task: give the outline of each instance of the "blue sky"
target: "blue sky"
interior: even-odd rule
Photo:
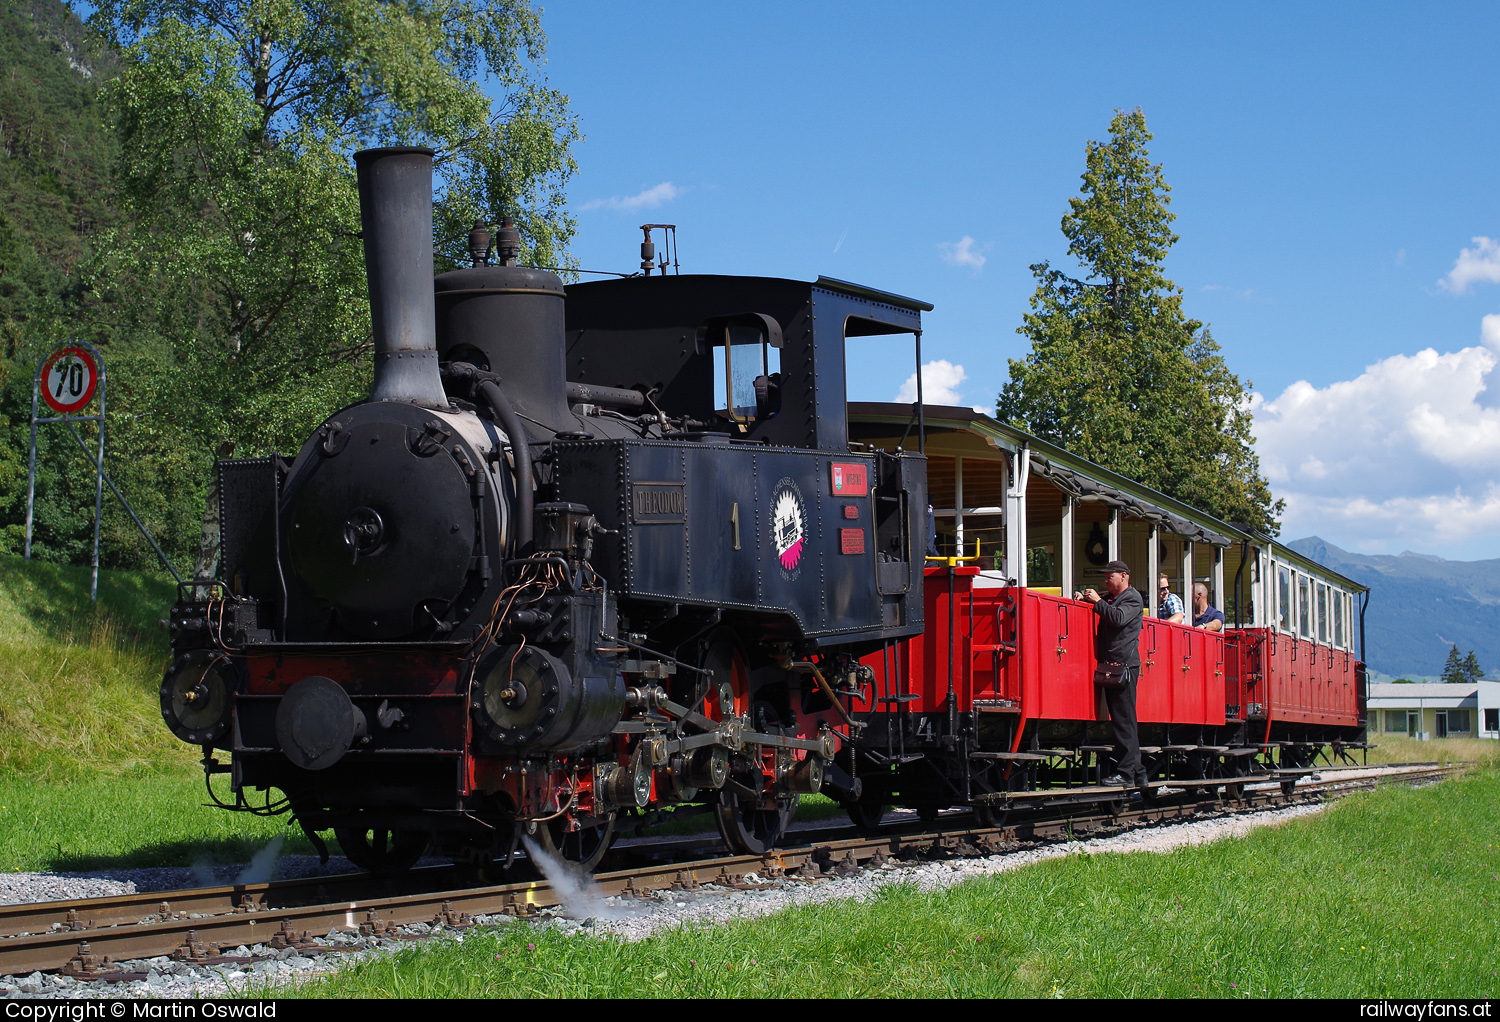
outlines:
[[[1500,4],[1386,5],[652,3],[555,2],[544,7],[551,84],[569,94],[585,135],[570,193],[581,228],[573,252],[586,269],[633,270],[643,222],[677,223],[683,271],[848,279],[933,302],[924,337],[928,387],[957,403],[989,407],[1025,343],[1015,332],[1034,286],[1029,263],[1068,264],[1058,222],[1079,185],[1085,141],[1104,137],[1114,109],[1141,106],[1155,136],[1151,155],[1164,166],[1181,239],[1166,265],[1191,315],[1209,323],[1233,370],[1254,383],[1260,456],[1277,494],[1288,500],[1284,537],[1318,534],[1340,546],[1370,552],[1413,550],[1464,559],[1500,556],[1500,372],[1500,289],[1500,142]],[[891,400],[914,371],[901,345],[878,341],[850,358],[851,399]]]

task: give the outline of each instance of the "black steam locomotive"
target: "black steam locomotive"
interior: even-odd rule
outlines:
[[[782,834],[799,794],[822,790],[856,800],[848,703],[870,685],[859,657],[921,631],[927,476],[921,455],[857,449],[848,439],[844,374],[846,337],[919,331],[922,303],[839,282],[661,274],[565,286],[554,273],[516,265],[519,236],[503,226],[489,266],[487,236],[475,229],[473,267],[432,277],[431,150],[398,148],[356,154],[376,353],[370,399],[331,414],[295,455],[218,463],[222,555],[219,579],[186,586],[172,614],[173,660],[160,691],[164,719],[178,737],[203,748],[207,773],[230,773],[233,810],[293,813],[315,843],[331,828],[347,857],[370,870],[401,871],[427,850],[478,858],[513,852],[522,834],[588,868],[606,851],[618,818],[687,805],[711,810],[732,849],[760,853]]]

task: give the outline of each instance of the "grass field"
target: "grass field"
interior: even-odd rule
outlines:
[[[101,570],[98,605],[89,600],[90,569],[26,561],[14,555],[0,555],[0,871],[85,869],[243,861],[278,833],[296,837],[287,847],[309,850],[299,831],[287,831],[284,820],[262,820],[207,807],[197,749],[174,738],[161,721],[157,692],[168,653],[166,632],[158,626],[176,597],[172,583],[150,573]]]
[[[56,784],[143,771],[170,771],[196,759],[195,750],[174,738],[161,723],[157,693],[167,654],[167,635],[158,625],[175,599],[172,583],[142,572],[101,571],[99,604],[89,602],[89,569],[26,561],[16,555],[0,555],[0,758],[0,778],[21,777],[32,783]]]
[[[352,967],[332,978],[277,995],[341,998],[822,997],[1186,997],[1491,998],[1499,995],[1500,847],[1493,821],[1500,816],[1500,773],[1489,769],[1421,790],[1393,788],[1346,799],[1325,813],[1256,832],[1247,838],[1159,854],[1072,856],[930,894],[893,886],[871,903],[829,902],[754,921],[728,920],[710,930],[674,930],[634,944],[617,939],[562,936],[518,923]]]

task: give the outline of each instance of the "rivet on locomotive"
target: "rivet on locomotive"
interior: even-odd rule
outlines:
[[[865,449],[848,441],[844,373],[845,337],[919,332],[924,304],[843,283],[697,275],[641,277],[564,287],[553,272],[516,265],[519,236],[507,226],[498,233],[494,266],[476,230],[474,266],[432,277],[431,150],[405,148],[362,151],[356,159],[376,354],[370,399],[331,414],[294,456],[219,462],[221,578],[185,588],[172,614],[173,660],[160,691],[164,720],[180,739],[203,747],[206,772],[230,774],[233,810],[292,813],[316,845],[330,828],[346,856],[364,868],[397,873],[429,849],[463,858],[513,854],[522,835],[586,868],[598,864],[623,813],[635,819],[666,807],[712,813],[730,848],[758,854],[782,836],[800,794],[822,791],[857,804],[861,785],[837,754],[851,736],[850,702],[870,693],[873,672],[859,658],[921,631],[927,476],[920,454]]]

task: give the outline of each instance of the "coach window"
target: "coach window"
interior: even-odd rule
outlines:
[[[1291,574],[1287,567],[1281,566],[1277,568],[1278,592],[1279,626],[1282,631],[1289,632],[1293,631],[1291,603],[1292,599]]]
[[[779,411],[781,372],[781,331],[773,319],[762,315],[748,315],[710,322],[700,331],[714,347],[715,361],[720,368],[715,374],[715,407],[723,417],[738,425],[742,432],[751,422],[772,418]]]
[[[1345,593],[1335,590],[1332,595],[1333,619],[1333,639],[1334,645],[1341,649],[1346,647],[1344,610],[1345,604]]]
[[[1320,643],[1327,643],[1329,628],[1329,598],[1328,587],[1324,584],[1318,582],[1316,590],[1317,595],[1316,612],[1316,624],[1317,638]]]

